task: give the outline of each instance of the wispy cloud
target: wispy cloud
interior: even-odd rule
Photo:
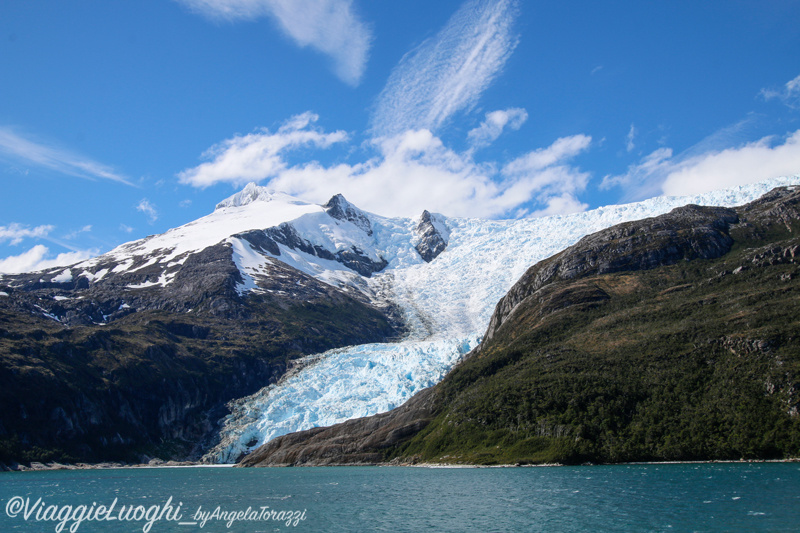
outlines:
[[[89,179],[107,179],[129,185],[133,185],[127,178],[116,172],[109,166],[99,163],[79,154],[57,147],[25,138],[8,127],[0,126],[0,157],[10,158],[19,163],[43,167],[64,174]]]
[[[658,149],[630,167],[625,174],[617,176],[607,176],[601,184],[605,188],[620,186],[628,190],[626,199],[636,200],[661,194],[672,195],[689,195],[756,182],[761,180],[800,173],[800,129],[782,139],[772,136],[738,146],[700,151],[694,147],[676,156],[670,148]]]
[[[800,110],[800,74],[798,76],[786,83],[780,90],[770,89],[762,89],[760,95],[766,100],[770,100],[777,99],[781,101],[789,107],[796,110]]]
[[[150,224],[153,224],[158,218],[158,214],[157,210],[153,204],[146,198],[144,198],[136,205],[136,210],[144,213],[147,217]]]
[[[204,153],[202,157],[211,160],[196,167],[185,170],[178,175],[180,182],[202,188],[222,182],[239,185],[274,177],[287,167],[283,156],[291,150],[306,146],[325,148],[347,139],[347,134],[342,131],[325,133],[312,125],[318,120],[318,116],[312,113],[306,113],[290,118],[275,134],[264,128],[258,133],[232,137],[212,147]]]
[[[365,70],[372,39],[372,33],[367,25],[361,21],[354,9],[352,0],[177,0],[191,9],[213,20],[250,20],[268,16],[274,19],[282,30],[300,47],[309,46],[331,57],[334,62],[334,72],[344,82],[354,86],[359,83]]]
[[[631,124],[629,131],[626,137],[626,152],[632,152],[635,148],[635,138],[637,134],[637,131],[634,125],[635,124]]]
[[[100,252],[97,250],[88,250],[68,252],[52,256],[49,249],[45,245],[38,244],[22,254],[15,256],[10,256],[0,260],[0,273],[10,274],[17,273],[38,271],[59,266],[68,266],[95,256]]]
[[[0,243],[8,241],[13,245],[20,244],[26,238],[42,238],[47,236],[55,227],[51,225],[42,225],[31,228],[29,226],[16,223],[12,223],[7,226],[0,226]]]
[[[498,110],[485,114],[485,120],[479,126],[468,132],[468,140],[473,150],[488,146],[498,138],[506,127],[517,131],[528,118],[526,110],[519,108],[510,108],[505,110]]]
[[[434,132],[457,112],[471,109],[501,70],[517,44],[517,37],[512,32],[512,26],[518,12],[516,0],[469,0],[463,4],[438,34],[407,54],[395,68],[377,101],[371,120],[372,131],[378,136],[391,136],[410,130],[427,129]]]
[[[86,225],[81,228],[73,231],[63,237],[68,240],[72,240],[84,233],[92,232],[92,225]]]

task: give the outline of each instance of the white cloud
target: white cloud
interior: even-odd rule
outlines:
[[[507,174],[517,174],[534,172],[556,164],[561,161],[572,158],[576,156],[587,149],[591,142],[591,137],[581,134],[557,139],[553,144],[544,149],[538,149],[518,158],[510,163],[505,167],[503,172]]]
[[[212,147],[202,155],[211,160],[193,168],[185,170],[178,175],[180,183],[202,188],[222,182],[240,185],[276,176],[287,167],[283,156],[289,151],[308,145],[324,148],[347,139],[347,134],[342,131],[325,133],[311,125],[318,120],[318,116],[311,113],[304,113],[289,120],[274,134],[265,129],[260,132],[242,136],[236,136]]]
[[[643,199],[660,194],[660,184],[668,173],[673,164],[672,158],[673,152],[671,148],[661,148],[642,158],[639,162],[630,166],[625,174],[614,176],[605,176],[601,184],[601,189],[608,189],[619,186],[628,189],[627,199]]]
[[[415,216],[425,209],[453,216],[495,217],[504,215],[523,216],[539,206],[541,213],[570,212],[586,208],[574,197],[585,188],[589,176],[565,162],[587,148],[591,138],[582,135],[560,139],[547,148],[531,152],[510,163],[498,171],[495,164],[474,163],[468,154],[459,154],[448,148],[428,130],[417,130],[373,141],[373,146],[379,154],[363,163],[352,165],[342,164],[327,168],[315,163],[288,168],[268,183],[271,187],[321,204],[336,193],[342,193],[351,201],[367,210],[391,216]]]
[[[767,137],[738,148],[730,148],[722,151],[700,155],[681,162],[667,176],[662,185],[663,193],[669,195],[683,195],[700,193],[722,188],[750,183],[770,178],[800,173],[800,129],[786,138],[783,144],[773,145],[773,138]]]
[[[660,194],[673,195],[689,195],[756,182],[766,179],[800,173],[800,129],[779,141],[774,137],[767,137],[740,146],[721,149],[711,149],[699,152],[694,147],[675,157],[670,148],[662,148],[653,152],[629,168],[626,174],[619,176],[607,176],[603,181],[602,187],[622,186],[628,189],[627,199],[637,200]]]
[[[493,142],[501,135],[506,125],[513,130],[518,130],[527,119],[528,115],[525,109],[517,108],[511,108],[504,110],[498,110],[485,114],[485,121],[478,127],[468,132],[468,140],[474,150],[490,145]]]
[[[0,155],[4,155],[25,164],[30,164],[50,169],[66,175],[90,179],[106,179],[130,185],[134,185],[128,179],[116,172],[110,167],[64,149],[32,141],[21,136],[10,128],[0,126]]]
[[[368,26],[361,21],[354,10],[352,0],[177,0],[181,3],[213,20],[252,20],[267,16],[272,17],[283,31],[301,47],[309,46],[331,57],[334,62],[334,72],[344,82],[354,86],[358,84],[365,70],[372,39],[372,34]]]
[[[784,104],[793,109],[800,110],[800,74],[798,76],[786,83],[781,90],[767,89],[762,89],[761,95],[765,100],[780,99]]]
[[[394,69],[384,89],[378,98],[371,122],[374,133],[380,136],[393,136],[408,130],[428,129],[434,132],[459,110],[470,110],[502,69],[517,44],[517,38],[512,33],[512,26],[517,14],[517,0],[469,0],[463,4],[438,34],[407,54]]]
[[[123,223],[121,223],[119,229],[124,232],[129,234],[133,232],[134,228],[130,226]]]
[[[67,266],[90,258],[98,254],[97,250],[76,251],[58,254],[57,256],[52,257],[49,249],[45,246],[40,244],[35,246],[26,252],[16,256],[11,256],[0,260],[0,273],[10,274],[37,271],[59,266]]]
[[[629,131],[626,137],[626,151],[629,152],[633,151],[635,148],[634,138],[636,137],[637,131],[635,127],[634,124],[631,124]]]
[[[0,242],[9,241],[11,245],[16,245],[22,242],[26,238],[35,238],[46,237],[55,227],[51,225],[42,225],[31,228],[27,226],[16,223],[12,223],[7,226],[0,226]]]
[[[155,207],[148,199],[144,198],[137,204],[136,209],[146,215],[150,224],[153,224],[158,218],[158,213]]]

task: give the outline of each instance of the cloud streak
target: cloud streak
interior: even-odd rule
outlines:
[[[409,130],[427,129],[434,133],[457,112],[471,109],[482,94],[501,71],[517,44],[517,37],[511,31],[518,12],[516,0],[469,0],[454,14],[440,32],[403,57],[391,74],[386,86],[378,98],[371,119],[372,132],[378,136],[393,136]]]
[[[62,174],[89,179],[105,179],[134,186],[129,180],[108,166],[67,150],[41,143],[35,142],[18,134],[10,128],[0,126],[0,155],[23,163],[53,170]]]
[[[273,19],[285,34],[301,47],[310,47],[332,58],[334,72],[344,82],[353,86],[358,85],[364,73],[373,37],[370,28],[356,15],[352,0],[176,0],[195,11],[210,19],[231,21],[256,19],[267,16]]]
[[[761,96],[766,100],[778,99],[787,106],[795,110],[800,110],[800,74],[798,76],[786,83],[783,88],[779,90],[769,89],[762,89]]]

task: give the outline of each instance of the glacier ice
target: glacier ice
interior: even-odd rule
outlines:
[[[333,247],[357,243],[368,253],[382,256],[389,263],[386,269],[366,280],[371,290],[365,294],[385,294],[402,309],[411,332],[402,342],[355,346],[306,357],[297,370],[251,396],[232,403],[234,411],[224,420],[220,443],[203,458],[209,462],[229,462],[279,435],[387,411],[401,404],[416,391],[437,383],[456,362],[478,344],[497,302],[530,266],[577,242],[583,236],[622,222],[656,216],[686,204],[734,206],[750,202],[777,186],[800,185],[800,175],[686,197],[659,197],[636,203],[609,206],[569,215],[517,220],[490,220],[436,217],[449,233],[447,249],[430,263],[423,262],[414,248],[416,220],[390,219],[368,214],[374,234],[353,236],[352,228],[341,228],[334,233],[319,225],[318,210],[305,215],[297,227],[305,239]],[[283,248],[280,260],[330,284],[354,283],[354,275],[339,264]],[[262,263],[243,249],[237,263],[245,272],[254,272]],[[250,189],[245,197],[258,197],[258,189]]]
[[[278,383],[236,403],[221,434],[221,443],[206,457],[220,463],[233,462],[243,453],[278,436],[303,429],[334,424],[350,419],[387,411],[401,405],[420,389],[429,387],[440,381],[452,366],[479,343],[479,336],[469,338],[428,341],[411,341],[393,344],[369,344],[333,350],[307,358],[302,362],[310,365],[297,372],[291,373]]]

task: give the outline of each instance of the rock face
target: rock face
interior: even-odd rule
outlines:
[[[300,236],[291,224],[284,223],[279,226],[265,230],[263,236],[258,237],[259,246],[265,246],[265,251],[277,250],[277,253],[270,252],[279,257],[280,253],[277,244],[282,244],[291,249],[298,250],[319,258],[338,262],[366,277],[370,277],[374,273],[382,270],[389,264],[385,259],[375,261],[371,259],[361,250],[357,246],[352,246],[348,249],[338,251],[334,253],[318,245],[314,245]],[[364,218],[366,224],[358,224],[359,228],[363,229],[368,235],[372,235],[369,220]],[[354,216],[352,217],[358,222],[362,222]]]
[[[415,231],[419,237],[419,241],[416,247],[417,251],[426,262],[430,262],[434,259],[446,249],[447,245],[448,232],[447,227],[443,220],[425,210],[422,215]]]
[[[800,324],[800,188],[780,188],[739,209],[686,206],[659,217],[624,224],[590,235],[566,250],[530,268],[498,304],[483,342],[439,384],[418,394],[401,407],[384,414],[283,436],[262,446],[240,463],[245,466],[350,464],[427,461],[481,463],[619,461],[754,458],[797,456],[800,451],[800,340],[795,333]]]
[[[347,221],[352,223],[363,230],[369,236],[373,236],[373,231],[368,217],[359,209],[347,201],[341,193],[334,196],[323,206],[331,217],[338,220]]]

